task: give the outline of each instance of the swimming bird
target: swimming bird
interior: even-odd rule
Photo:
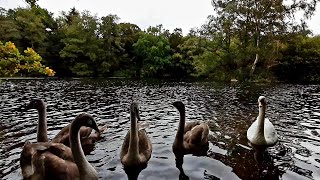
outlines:
[[[47,124],[46,109],[46,105],[43,100],[39,99],[34,99],[30,101],[30,103],[24,108],[27,110],[32,109],[36,109],[38,112],[38,118],[37,137],[37,142],[48,142],[47,131]],[[85,154],[89,154],[93,149],[93,147],[96,141],[98,141],[101,137],[101,133],[107,129],[107,126],[103,126],[103,127],[99,129],[99,132],[92,133],[92,128],[88,127],[81,127],[80,132],[80,137],[82,146],[84,150]],[[58,143],[62,143],[65,145],[70,147],[69,137],[70,125],[70,124],[66,126],[53,138],[51,142]]]
[[[267,101],[266,103],[266,99],[263,95],[258,98],[259,110],[259,114],[257,118],[249,128],[247,131],[247,138],[250,142],[251,144],[261,146],[273,146],[278,140],[278,136],[276,131],[273,125],[269,120],[268,118],[265,118],[266,107]]]
[[[86,159],[80,143],[80,138],[79,131],[82,126],[90,127],[98,131],[99,130],[92,116],[85,114],[80,114],[73,120],[70,126],[70,135],[69,137],[70,141],[71,149],[63,144],[59,143],[43,142],[34,143],[26,142],[23,148],[20,158],[20,163],[22,174],[24,179],[40,180],[45,179],[54,179],[58,180],[67,179],[94,180],[98,179],[96,170],[94,169]]]
[[[185,106],[181,101],[177,101],[173,103],[173,106],[176,107],[180,114],[180,119],[175,139],[172,147],[173,151],[176,156],[177,157],[185,154],[204,155],[206,154],[209,148],[208,138],[209,132],[209,128],[207,124],[205,123],[201,123],[197,121],[185,123],[186,119],[185,118]]]
[[[147,163],[151,157],[152,149],[152,145],[151,141],[146,132],[144,129],[138,130],[139,128],[137,124],[137,119],[140,120],[139,109],[138,111],[138,106],[136,103],[132,103],[130,107],[130,113],[131,127],[130,129],[126,135],[122,146],[120,155],[121,163],[125,166],[131,167],[136,166],[141,166]]]
[[[40,99],[34,99],[30,101],[30,102],[25,108],[26,111],[30,109],[36,109],[38,112],[38,117],[37,134],[37,142],[48,142],[47,131],[47,127],[46,110],[46,106],[44,102]]]

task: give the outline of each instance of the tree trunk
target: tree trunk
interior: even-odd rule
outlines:
[[[260,20],[256,20],[257,23],[256,28],[256,47],[257,51],[258,51],[259,51],[259,47],[260,31]],[[256,63],[257,64],[259,60],[259,56],[258,52],[257,52],[256,53],[255,60],[253,64],[250,72],[250,75],[251,77],[254,72],[256,67]]]
[[[259,54],[257,53],[256,52],[255,60],[253,64],[250,72],[250,76],[254,73],[256,65],[258,62],[259,58]]]

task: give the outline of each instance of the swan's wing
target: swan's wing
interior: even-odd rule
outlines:
[[[120,159],[122,160],[124,156],[125,156],[128,151],[130,138],[130,131],[128,131],[124,139],[124,141],[122,145],[120,155]]]
[[[184,134],[185,132],[186,134],[186,132],[191,130],[191,129],[197,125],[201,124],[200,123],[196,121],[192,122],[189,122],[185,124]]]
[[[33,156],[32,163],[34,167],[36,176],[40,177],[40,179],[57,179],[55,180],[64,179],[74,179],[79,178],[79,172],[77,167],[75,163],[65,160],[47,151],[45,152],[38,152]]]
[[[273,125],[269,120],[268,118],[265,118],[264,125],[264,138],[266,142],[267,145],[272,145],[276,143],[278,139],[278,136],[276,131]],[[257,137],[256,138],[256,133],[258,126],[258,120],[256,120],[249,128],[247,131],[247,137],[250,142],[251,142],[255,141]]]
[[[151,156],[152,150],[152,144],[150,139],[147,134],[145,130],[143,129],[144,130],[140,130],[138,131],[139,143],[139,153],[145,155],[143,156],[147,159],[145,160],[149,160]]]
[[[64,142],[66,134],[68,138],[69,136],[69,134],[70,124],[61,129],[61,131],[53,138],[51,142],[57,143],[61,143],[65,144]]]
[[[187,137],[188,137],[188,142],[197,145],[204,145],[208,143],[208,139],[209,129],[208,125],[204,123],[201,123],[201,124],[194,126],[190,131],[190,132]]]
[[[62,144],[46,142],[38,142],[40,143],[36,143],[30,144],[32,143],[26,143],[21,153],[20,160],[20,164],[22,171],[23,176],[24,178],[29,177],[35,178],[36,174],[34,167],[36,162],[37,163],[39,162],[35,161],[35,156],[39,156],[44,153],[49,153],[62,159],[69,161],[73,161],[73,158],[72,153],[70,148]]]
[[[51,142],[56,143],[61,143],[67,146],[70,146],[69,137],[70,124],[65,127],[53,138]],[[90,135],[92,131],[92,128],[88,127],[81,127],[80,130],[80,137],[81,139],[88,138]]]
[[[264,131],[265,138],[267,142],[267,144],[275,144],[278,140],[278,136],[276,131],[273,125],[269,120],[268,118],[265,118],[265,122]]]
[[[247,139],[251,142],[252,142],[256,133],[258,121],[256,121],[258,120],[254,121],[250,127],[248,128],[247,133]]]

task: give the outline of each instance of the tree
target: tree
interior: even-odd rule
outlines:
[[[31,8],[38,6],[37,3],[38,0],[25,0],[27,4],[28,3],[29,4]]]
[[[294,1],[285,3],[281,0],[259,0],[240,1],[218,0],[212,0],[212,4],[217,13],[216,21],[218,25],[221,25],[219,29],[230,44],[230,39],[235,36],[239,38],[243,47],[247,47],[249,44],[253,44],[254,49],[250,52],[255,58],[251,68],[251,73],[252,75],[262,53],[260,48],[262,39],[267,39],[273,41],[277,39],[277,35],[285,33],[293,27],[295,23],[292,17],[299,10],[304,11],[305,18],[311,17],[315,9],[318,0],[306,1]],[[302,22],[304,22],[304,18]]]
[[[115,15],[109,15],[101,18],[101,23],[99,29],[99,31],[101,39],[102,46],[101,46],[103,50],[101,59],[100,60],[100,74],[107,75],[113,74],[114,70],[119,68],[119,58],[118,58],[124,50],[122,47],[123,46],[120,40],[119,33],[119,28],[117,22],[119,19],[119,17]]]
[[[137,25],[129,23],[120,23],[119,25],[118,23],[120,41],[123,51],[120,56],[119,59],[120,57],[119,67],[121,67],[120,71],[122,71],[118,73],[122,73],[119,75],[129,76],[129,77],[133,76],[134,77],[138,75],[139,73],[139,69],[137,66],[136,62],[138,61],[136,55],[134,51],[133,44],[134,44],[138,41],[141,31],[141,30]]]
[[[170,52],[171,51],[169,41],[166,35],[166,31],[162,29],[162,25],[154,27],[149,27],[147,32],[142,32],[137,42],[133,45],[135,53],[140,61],[137,63],[141,70],[142,77],[162,76],[166,66],[167,66],[171,63],[171,59]]]
[[[14,76],[19,73],[20,75],[29,76],[36,76],[43,75],[54,76],[55,72],[51,69],[41,64],[42,60],[41,56],[35,52],[32,48],[28,48],[24,52],[24,54],[20,54],[18,49],[16,47],[13,42],[6,42],[4,45],[0,40],[0,76],[4,76],[6,77],[10,76]]]
[[[60,20],[61,26],[61,30],[64,35],[61,41],[63,42],[64,46],[60,52],[60,56],[64,59],[63,64],[74,74],[81,76],[93,76],[97,74],[96,63],[99,58],[100,49],[100,45],[98,39],[98,35],[97,31],[98,25],[98,20],[96,16],[91,16],[89,12],[85,11],[80,15],[71,10],[69,14],[65,15],[65,19]]]
[[[311,37],[301,34],[291,34],[292,38],[288,38],[285,42],[279,45],[279,52],[281,55],[281,57],[277,59],[278,63],[272,67],[274,71],[279,78],[281,80],[297,82],[320,82],[320,71],[319,73],[320,65],[320,36]]]
[[[1,23],[0,30],[0,39],[4,41],[19,41],[21,38],[21,36],[18,25],[16,23],[13,18],[5,9],[1,8],[0,9],[0,25]]]

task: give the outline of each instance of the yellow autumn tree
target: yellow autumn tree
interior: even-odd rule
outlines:
[[[11,76],[10,77],[19,75],[22,76],[38,76],[42,75],[53,76],[55,75],[55,72],[51,69],[41,64],[43,60],[41,56],[35,52],[32,48],[28,48],[24,52],[24,54],[20,54],[18,49],[16,47],[13,42],[6,42],[4,45],[0,40],[0,76],[5,77]]]

